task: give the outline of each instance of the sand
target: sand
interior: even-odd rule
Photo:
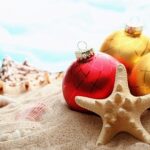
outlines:
[[[106,145],[96,146],[95,144],[99,134],[102,126],[102,119],[94,114],[87,114],[74,111],[70,110],[67,106],[63,97],[61,88],[61,84],[62,80],[57,80],[51,84],[39,89],[23,94],[15,96],[7,95],[15,102],[0,109],[0,150],[125,150],[123,149],[132,150],[150,150],[150,145],[141,142],[136,139],[130,135],[123,133],[119,134],[113,138],[111,142]],[[41,117],[33,116],[34,120],[26,118],[25,116],[30,114],[27,109],[38,104],[44,104],[44,111],[40,109]],[[150,110],[148,110],[142,115],[141,119],[144,126],[150,133]]]

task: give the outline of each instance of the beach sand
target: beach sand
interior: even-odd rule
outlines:
[[[105,145],[96,146],[96,141],[99,135],[102,125],[102,119],[94,114],[87,114],[74,111],[70,110],[66,104],[62,94],[61,85],[62,80],[59,79],[44,87],[30,92],[19,95],[7,95],[15,102],[0,109],[0,150],[125,150],[123,149],[132,150],[150,150],[150,145],[141,142],[130,135],[125,133],[121,133],[114,137],[111,142]],[[150,132],[150,110],[146,110],[141,118],[142,123],[148,132]],[[39,109],[34,110],[32,113],[31,109],[35,107]],[[39,116],[34,115],[39,112]]]

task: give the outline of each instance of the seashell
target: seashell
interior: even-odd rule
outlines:
[[[5,106],[11,103],[12,101],[13,100],[5,96],[0,95],[0,108]]]
[[[45,81],[43,77],[39,77],[38,81],[39,79],[39,83],[40,85],[44,84],[44,80]]]
[[[3,82],[4,81],[0,80],[0,94],[3,94]]]
[[[20,86],[22,92],[25,92],[29,90],[30,89],[30,85],[29,81],[24,81],[26,82],[22,82]]]
[[[43,103],[37,103],[39,104],[35,104],[34,106],[27,108],[20,112],[16,115],[16,120],[26,120],[35,121],[39,121],[42,117],[45,112],[46,112],[47,108],[47,106]]]
[[[57,76],[55,77],[56,81],[58,79],[62,79],[64,76],[64,72],[62,71],[60,72],[58,72]]]
[[[48,82],[48,84],[52,82],[51,81],[50,76],[48,72],[45,72],[45,76],[44,74],[45,78],[47,84]]]

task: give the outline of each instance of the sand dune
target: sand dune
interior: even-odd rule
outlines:
[[[133,137],[125,133],[121,133],[114,138],[112,140],[109,144],[100,146],[95,146],[96,141],[98,137],[102,123],[101,119],[97,116],[93,114],[85,114],[78,112],[73,111],[68,108],[64,100],[61,89],[61,80],[56,80],[51,84],[46,86],[37,90],[36,90],[16,96],[11,97],[14,103],[8,105],[0,109],[0,150],[21,150],[19,149],[28,150],[114,150],[121,150],[125,149],[132,150],[149,150],[150,146],[139,141]],[[145,128],[150,132],[150,111],[146,111],[141,118]],[[36,105],[39,109],[35,110],[39,113],[39,117],[35,116],[34,111]],[[30,118],[24,116],[26,116],[33,116]],[[44,103],[46,105],[40,105]],[[34,110],[33,112],[30,110]]]

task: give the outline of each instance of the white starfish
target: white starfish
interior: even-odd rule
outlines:
[[[127,132],[129,133],[138,139],[142,141],[150,144],[150,135],[143,127],[141,123],[140,118],[141,114],[148,108],[150,107],[150,94],[143,96],[136,97],[131,94],[128,85],[127,75],[125,67],[123,65],[119,64],[117,68],[115,81],[114,88],[112,93],[108,98],[104,99],[96,99],[79,96],[76,97],[76,103],[80,106],[93,112],[101,116],[103,122],[103,126],[99,137],[97,141],[97,145],[100,144],[105,144],[110,141],[113,136],[120,132]]]

